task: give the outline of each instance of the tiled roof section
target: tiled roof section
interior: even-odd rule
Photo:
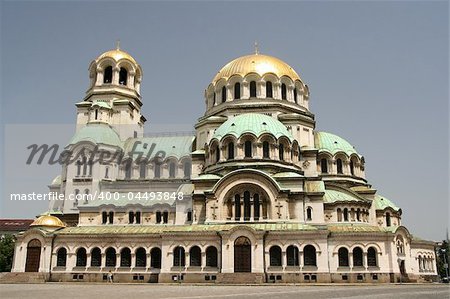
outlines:
[[[367,202],[363,198],[359,197],[356,195],[349,192],[340,191],[331,189],[327,189],[326,188],[325,193],[323,198],[325,203],[346,202]]]
[[[228,231],[236,227],[241,226],[249,227],[258,231],[315,231],[319,229],[309,225],[298,223],[262,223],[260,224],[221,224],[177,225],[143,225],[135,226],[131,225],[123,226],[115,225],[93,226],[88,226],[68,227],[57,232],[57,234],[66,235],[100,235],[115,234],[120,235],[124,234],[129,235],[152,234],[177,233],[206,232]]]
[[[377,210],[383,210],[387,208],[390,208],[394,210],[395,211],[399,211],[400,209],[400,208],[396,206],[393,202],[388,199],[387,198],[377,194],[375,197],[374,202],[376,211]]]
[[[314,132],[315,147],[321,152],[328,152],[334,155],[339,152],[344,152],[349,156],[352,154],[357,154],[355,149],[349,142],[338,136],[330,133],[324,132]]]
[[[278,120],[272,117],[265,115],[257,113],[246,113],[230,118],[219,127],[214,133],[213,138],[220,140],[227,135],[233,135],[236,137],[238,137],[245,133],[250,133],[258,137],[265,133],[272,134],[276,139],[283,136],[287,137],[291,141],[293,141],[293,138],[291,134],[287,129],[285,125]]]
[[[99,123],[91,123],[81,128],[72,138],[69,142],[69,145],[84,141],[88,141],[92,142],[96,144],[103,144],[121,147],[122,143],[116,131],[111,127],[107,124]]]
[[[32,222],[35,220],[33,219],[0,219],[0,231],[12,231],[10,232],[27,230]]]
[[[137,158],[142,153],[141,155],[149,160],[153,158],[158,154],[160,157],[164,152],[164,158],[170,157],[174,157],[178,159],[190,155],[193,142],[196,136],[190,135],[180,136],[159,136],[139,138],[132,138],[127,140],[124,147],[125,153],[127,155],[133,150],[133,146],[137,141],[136,147],[133,154],[133,159]]]

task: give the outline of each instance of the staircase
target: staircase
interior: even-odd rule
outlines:
[[[265,274],[263,273],[220,273],[222,274],[218,274],[217,281],[218,283],[227,284],[261,284],[265,282]]]
[[[42,273],[22,272],[5,272],[0,274],[0,284],[21,283],[45,283],[47,275],[49,274]]]

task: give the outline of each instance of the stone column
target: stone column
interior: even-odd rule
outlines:
[[[104,76],[104,70],[99,68],[97,68],[96,71],[97,78],[96,79],[95,85],[98,86],[103,84]]]
[[[132,88],[134,88],[134,83],[135,73],[134,71],[130,71],[128,74],[127,83],[127,87]]]
[[[92,256],[91,258],[91,253],[89,252],[87,252],[86,266],[89,267],[91,266],[91,260]]]
[[[116,268],[121,266],[120,263],[120,259],[121,261],[120,257],[120,253],[116,253]]]
[[[282,251],[282,264],[283,272],[286,268],[287,264],[287,256],[286,251]]]
[[[207,252],[203,251],[201,253],[201,263],[202,271],[206,266],[206,253]]]
[[[134,268],[136,265],[136,254],[132,252],[131,255],[131,263],[130,268]]]
[[[119,73],[120,69],[117,67],[113,67],[112,82],[112,84],[119,85]]]
[[[146,268],[149,268],[147,269],[151,268],[151,253],[149,252],[147,253],[146,254]]]
[[[106,255],[105,253],[101,253],[101,268],[105,268],[106,264]]]
[[[350,269],[353,269],[353,254],[350,250],[349,252],[349,265]]]
[[[250,199],[250,221],[254,221],[254,201],[252,196]]]

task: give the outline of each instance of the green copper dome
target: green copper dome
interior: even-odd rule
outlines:
[[[98,144],[105,144],[120,147],[122,146],[122,142],[120,140],[119,136],[109,125],[100,123],[91,123],[93,124],[88,124],[79,130],[72,138],[68,144],[75,144],[79,142],[85,141],[89,141]]]
[[[315,132],[314,136],[315,140],[315,147],[321,152],[328,152],[334,155],[339,152],[344,152],[349,156],[352,154],[358,154],[353,146],[348,142],[342,138],[336,135],[330,133],[324,132]]]
[[[283,136],[287,137],[291,141],[293,141],[293,138],[291,134],[281,122],[274,118],[266,115],[254,113],[248,113],[246,114],[242,114],[232,118],[230,118],[219,127],[214,133],[213,138],[220,140],[227,135],[232,135],[238,138],[245,133],[250,133],[258,137],[265,133],[271,134],[277,139]]]
[[[375,209],[378,210],[383,210],[387,208],[390,208],[394,210],[395,211],[399,211],[400,209],[400,208],[396,206],[393,202],[386,198],[377,194],[374,199]]]

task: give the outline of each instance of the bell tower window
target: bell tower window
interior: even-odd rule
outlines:
[[[297,97],[297,90],[296,87],[293,91],[294,101],[297,105],[298,102]]]
[[[270,158],[269,154],[270,154],[269,146],[269,142],[268,141],[264,141],[263,144],[263,158],[267,158],[266,159]]]
[[[120,68],[119,75],[119,84],[122,85],[127,85],[127,76],[128,74],[126,69],[124,68]]]
[[[224,85],[222,88],[222,102],[223,104],[226,100],[226,88]]]
[[[104,74],[104,78],[103,83],[111,83],[112,81],[112,66],[109,66],[105,68]]]
[[[247,158],[251,158],[252,156],[252,143],[251,141],[247,141],[244,143],[244,147],[245,157]]]
[[[255,81],[251,81],[250,84],[250,97],[256,97],[256,83]]]
[[[98,120],[98,109],[95,109],[95,120]]]

